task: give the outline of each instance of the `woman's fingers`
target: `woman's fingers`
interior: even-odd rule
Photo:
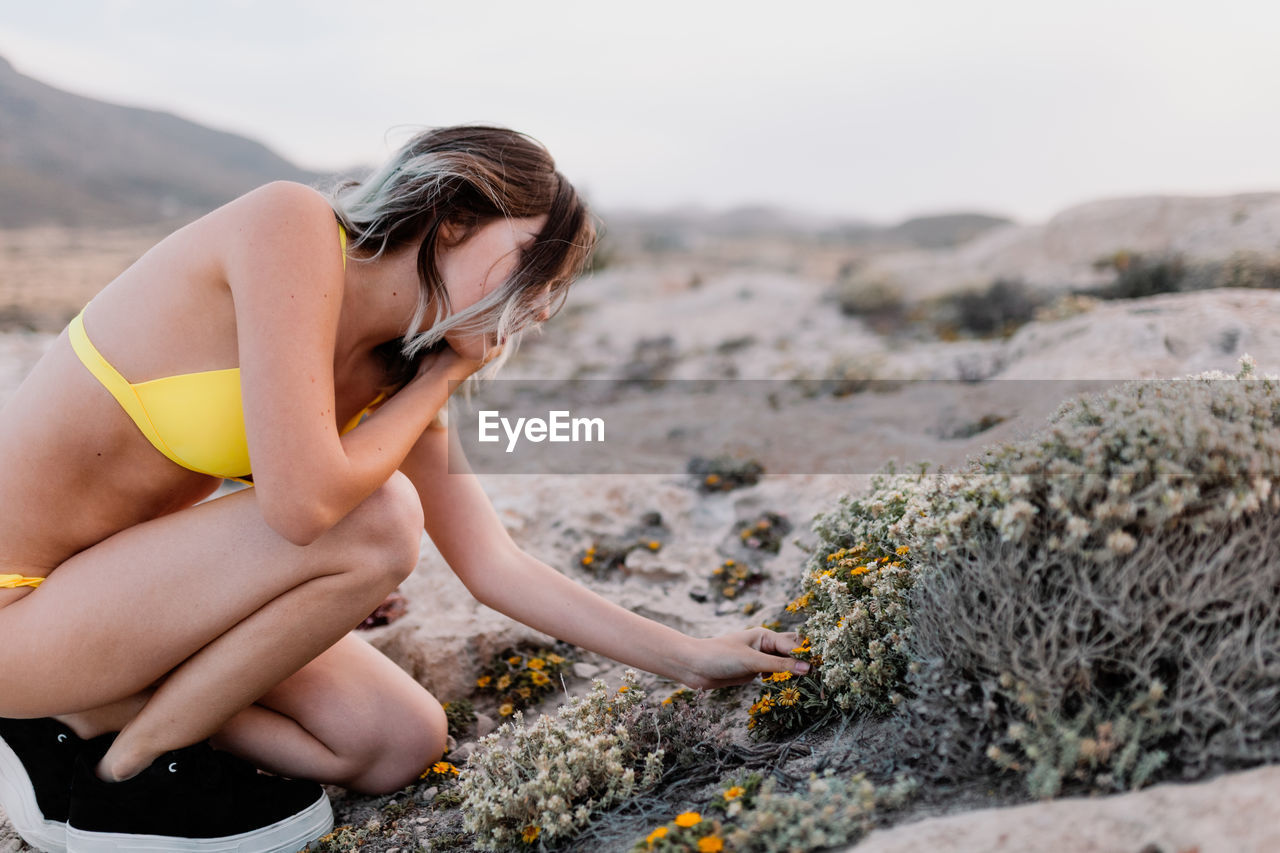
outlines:
[[[789,655],[791,651],[800,645],[800,638],[796,632],[775,632],[763,629],[756,629],[761,632],[758,636],[756,647],[763,652],[781,655]]]

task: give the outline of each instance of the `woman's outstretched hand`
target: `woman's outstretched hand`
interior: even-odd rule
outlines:
[[[786,671],[802,675],[809,670],[809,663],[790,658],[790,652],[801,644],[795,632],[778,633],[764,628],[753,628],[716,637],[695,641],[695,658],[691,663],[692,677],[685,680],[690,686],[700,688],[715,688],[748,683],[759,674]]]

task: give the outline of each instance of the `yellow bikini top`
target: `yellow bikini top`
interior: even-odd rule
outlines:
[[[244,424],[239,368],[204,371],[170,376],[139,383],[130,383],[107,361],[90,341],[84,328],[83,309],[71,322],[69,329],[70,341],[80,360],[114,397],[154,447],[180,466],[199,473],[250,483],[251,467]],[[343,427],[342,435],[354,428],[365,415],[385,399],[385,394],[380,394]],[[339,224],[344,270],[346,263],[346,233]]]

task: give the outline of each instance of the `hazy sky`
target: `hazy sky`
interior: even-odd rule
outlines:
[[[697,0],[622,3],[540,0],[438,3],[424,0],[218,0],[68,0],[56,3],[5,3],[0,20],[0,52],[22,72],[80,94],[159,109],[256,138],[303,166],[323,170],[379,160],[414,127],[480,121],[523,129],[548,145],[565,173],[601,208],[772,203],[817,213],[887,220],[923,212],[976,208],[1037,221],[1072,203],[1107,196],[1155,193],[1212,193],[1280,189],[1280,4],[1251,0],[1128,2],[1124,0],[957,0],[797,3]]]

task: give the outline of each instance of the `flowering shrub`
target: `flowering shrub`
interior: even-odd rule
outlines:
[[[691,459],[687,467],[688,473],[694,477],[700,491],[707,493],[712,492],[729,491],[758,483],[764,469],[760,463],[754,460],[737,460],[728,456],[720,456],[709,459],[698,456]]]
[[[1280,670],[1280,569],[1272,545],[1280,536],[1280,376],[1257,377],[1247,356],[1235,377],[1217,371],[1181,379],[1131,382],[1064,402],[1044,429],[1029,437],[989,447],[961,468],[929,477],[880,476],[866,498],[848,498],[814,523],[820,541],[792,610],[807,616],[799,630],[821,662],[822,683],[836,705],[853,711],[876,711],[907,700],[907,739],[941,777],[989,773],[993,746],[1002,766],[1033,774],[1032,789],[1048,793],[1069,782],[1104,788],[1140,784],[1164,768],[1192,777],[1218,766],[1280,760],[1280,720],[1274,713],[1274,673]],[[1158,683],[1161,702],[1137,711],[1114,703],[1139,699]],[[1000,683],[1003,672],[1023,687],[1011,694]],[[1016,697],[1035,696],[1034,711]]]
[[[740,853],[785,853],[810,850],[849,843],[870,829],[870,817],[879,807],[896,807],[902,804],[916,787],[914,781],[903,778],[888,787],[876,787],[861,774],[846,780],[833,775],[811,776],[806,790],[790,793],[778,792],[776,778],[764,780],[754,774],[728,785],[700,811],[686,811],[637,841],[631,850],[670,853],[717,853],[724,850]],[[708,818],[708,814],[722,814],[724,819]]]
[[[568,836],[588,823],[592,814],[624,800],[655,783],[662,770],[663,750],[645,751],[637,746],[626,724],[629,713],[637,707],[645,694],[636,687],[636,673],[628,671],[616,692],[598,679],[587,697],[569,702],[554,719],[545,715],[526,728],[521,714],[481,740],[462,775],[460,784],[465,829],[477,834],[477,844],[486,850],[532,843]]]
[[[709,587],[713,596],[718,600],[736,599],[741,593],[767,579],[768,575],[744,562],[731,559],[727,559],[710,572]]]
[[[643,514],[637,523],[620,535],[603,536],[594,540],[575,556],[577,566],[601,579],[609,576],[613,571],[623,569],[628,554],[635,550],[654,552],[660,551],[670,534],[658,511],[650,511]]]
[[[874,477],[870,493],[861,499],[842,495],[836,508],[816,520],[813,527],[820,540],[806,568],[800,596],[787,606],[787,611],[805,614],[806,620],[798,629],[805,641],[797,651],[817,666],[827,701],[847,711],[880,712],[902,700],[898,692],[908,661],[909,614],[906,600],[915,575],[909,547],[902,544],[904,536],[894,532],[923,477],[889,474]],[[803,707],[819,708],[807,699]],[[780,731],[794,731],[794,724]]]
[[[499,716],[507,717],[538,702],[559,684],[559,674],[570,666],[572,661],[547,649],[540,649],[530,653],[521,653],[513,649],[506,649],[494,658],[476,681],[478,694],[492,697],[498,704]]]
[[[442,707],[446,715],[448,735],[456,739],[460,739],[469,733],[477,718],[473,703],[467,698],[442,703]]]
[[[831,714],[832,706],[822,688],[820,676],[815,668],[802,676],[784,672],[762,676],[763,685],[759,696],[749,709],[747,726],[754,736],[776,739],[793,735]],[[804,658],[806,654],[802,650],[797,656]]]
[[[784,516],[771,512],[764,512],[758,518],[741,520],[735,523],[734,528],[742,545],[753,550],[760,550],[773,554],[777,554],[786,535],[791,532],[792,525]]]
[[[1007,748],[1010,727],[1027,722],[1024,706],[1002,697],[1002,672],[1031,692],[1047,729],[1013,729],[1031,738],[1006,766],[1032,771],[1040,760],[1058,768],[1033,786],[1042,791],[1078,778],[1070,756],[1075,741],[1098,740],[1097,726],[1114,721],[1116,697],[1141,697],[1154,684],[1162,685],[1162,701],[1137,717],[1124,743],[1138,742],[1137,753],[1117,746],[1115,770],[1131,784],[1158,770],[1154,733],[1167,729],[1168,767],[1190,778],[1219,767],[1280,760],[1280,720],[1274,713],[1275,674],[1280,668],[1280,564],[1273,549],[1280,532],[1280,407],[1280,377],[1256,378],[1246,356],[1236,377],[1214,371],[1184,379],[1129,382],[1097,395],[1076,397],[1062,405],[1044,430],[1030,437],[990,448],[958,472],[939,476],[913,494],[892,534],[911,546],[920,566],[912,593],[910,647],[920,670],[911,676],[909,738],[923,754],[940,757],[939,773],[976,773],[990,767],[987,747]],[[1038,749],[1040,758],[1026,762],[1026,745]],[[1061,746],[1045,746],[1051,734]]]

